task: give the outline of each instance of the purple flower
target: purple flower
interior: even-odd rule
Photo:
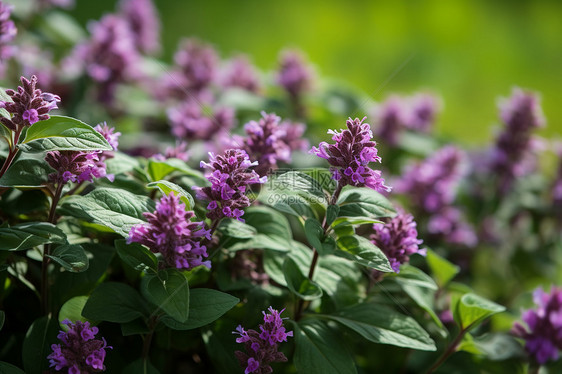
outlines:
[[[385,144],[391,145],[396,145],[398,140],[398,136],[404,127],[404,125],[407,121],[408,112],[403,99],[400,96],[392,95],[378,107],[376,116],[377,120],[376,133],[378,137],[384,140]]]
[[[5,2],[0,1],[0,76],[4,76],[5,65],[6,61],[14,55],[14,47],[10,45],[14,39],[17,33],[17,30],[14,23],[10,18],[13,6],[3,3]]]
[[[413,130],[421,132],[428,132],[434,123],[436,115],[440,108],[439,100],[434,95],[420,93],[413,96],[409,99],[410,103],[410,115],[406,123],[407,127]]]
[[[122,0],[120,4],[120,12],[128,23],[132,31],[137,48],[141,51],[148,54],[152,54],[159,51],[160,47],[160,24],[157,12],[151,0]]]
[[[244,221],[241,217],[244,213],[243,208],[250,206],[250,201],[246,194],[248,187],[252,184],[259,184],[267,182],[267,177],[261,177],[253,170],[249,170],[250,167],[257,166],[258,162],[250,162],[248,155],[245,151],[238,149],[227,149],[222,156],[209,153],[210,157],[210,163],[201,162],[201,167],[209,169],[211,172],[206,177],[211,183],[211,187],[194,188],[197,192],[197,198],[209,201],[207,217],[214,221],[219,220],[224,217],[229,217]]]
[[[42,7],[47,8],[53,7],[70,8],[74,7],[76,1],[72,0],[39,0],[40,3]]]
[[[470,247],[475,246],[478,240],[473,228],[466,223],[460,210],[451,206],[447,206],[431,216],[427,224],[427,230],[430,234],[445,237],[448,243],[463,245]]]
[[[120,132],[114,132],[116,128],[112,128],[108,126],[106,122],[104,122],[99,124],[95,127],[94,128],[98,133],[102,134],[114,150],[117,150],[118,146],[118,139],[121,134]]]
[[[203,265],[210,268],[211,262],[202,260],[208,256],[206,246],[202,244],[202,238],[211,239],[209,230],[205,229],[204,222],[190,221],[196,215],[191,211],[187,211],[185,204],[181,202],[180,197],[172,192],[168,195],[162,197],[156,206],[156,210],[152,213],[143,213],[149,222],[133,226],[129,231],[128,243],[136,242],[147,246],[151,251],[162,255],[165,265],[182,269],[192,269],[198,266]]]
[[[235,354],[242,367],[245,367],[245,373],[267,374],[273,372],[270,364],[274,362],[286,362],[287,358],[283,353],[278,351],[278,344],[282,342],[287,341],[287,337],[293,337],[293,331],[287,332],[283,324],[283,320],[288,318],[280,318],[284,309],[279,312],[271,307],[268,308],[269,313],[262,312],[264,316],[264,323],[259,326],[261,332],[251,329],[246,331],[240,324],[233,333],[241,336],[235,339],[237,343],[244,343],[246,352],[236,351]]]
[[[108,346],[104,338],[96,339],[95,338],[99,331],[97,327],[91,327],[89,322],[85,322],[77,321],[73,323],[67,319],[61,322],[69,327],[67,331],[60,331],[57,337],[63,344],[52,344],[50,348],[54,351],[47,357],[50,363],[50,367],[54,367],[56,371],[64,370],[71,374],[90,373],[105,371],[104,361],[106,354],[105,349],[112,349],[112,347]]]
[[[287,120],[282,122],[279,126],[282,131],[284,131],[283,140],[288,146],[291,151],[306,151],[309,149],[310,145],[308,141],[304,136],[306,129],[305,124],[301,123],[295,123]]]
[[[153,156],[154,159],[162,161],[172,158],[176,158],[186,162],[189,160],[189,153],[187,150],[187,143],[183,141],[178,141],[174,147],[167,147],[164,154],[158,154]]]
[[[500,177],[500,189],[503,191],[507,190],[515,179],[529,173],[534,169],[536,160],[534,153],[537,149],[538,142],[532,136],[533,130],[544,126],[545,122],[538,95],[524,91],[519,88],[514,88],[510,98],[500,100],[499,106],[500,110],[500,117],[505,126],[503,130],[498,136],[494,147],[491,152],[489,170]]]
[[[562,290],[552,286],[550,294],[545,293],[541,288],[537,289],[533,294],[533,299],[537,309],[530,309],[523,313],[522,318],[528,327],[528,330],[522,325],[516,322],[513,327],[512,332],[517,336],[525,339],[525,348],[528,354],[541,365],[550,360],[556,360],[559,354],[558,352],[562,347]]]
[[[24,126],[30,126],[37,122],[50,118],[48,114],[52,109],[57,109],[57,103],[60,102],[60,97],[49,93],[43,93],[40,89],[36,88],[37,81],[37,77],[33,75],[29,81],[22,75],[21,80],[22,86],[18,86],[17,92],[11,89],[6,90],[6,94],[10,96],[13,101],[0,101],[0,108],[4,108],[12,115],[11,118],[4,117],[0,117],[0,122],[13,131],[21,131]]]
[[[422,242],[418,237],[416,226],[413,216],[404,212],[399,212],[395,217],[386,220],[385,223],[375,223],[373,226],[373,233],[370,237],[371,241],[384,252],[388,259],[393,270],[398,273],[401,264],[409,262],[409,256],[415,253],[425,255],[425,249],[420,249],[419,246]]]
[[[237,56],[230,61],[223,74],[221,84],[225,87],[238,87],[257,94],[260,90],[260,84],[257,73],[254,67],[253,67],[245,56]]]
[[[381,158],[377,154],[376,142],[372,140],[372,132],[368,123],[364,123],[366,116],[362,120],[349,118],[346,123],[347,128],[339,132],[332,130],[327,132],[333,135],[332,138],[336,143],[331,145],[326,142],[321,142],[318,147],[313,147],[309,152],[327,160],[332,166],[331,170],[334,179],[337,180],[340,186],[351,185],[359,187],[365,186],[380,192],[388,192],[392,189],[385,185],[380,171],[371,169],[368,166],[370,162],[380,162]]]
[[[286,51],[281,54],[279,65],[280,63],[280,66],[277,78],[277,82],[293,97],[299,97],[306,91],[308,91],[311,87],[312,78],[313,74],[311,70],[305,63],[301,55],[295,51]]]
[[[233,110],[229,108],[221,108],[217,109],[209,116],[204,115],[201,106],[196,100],[188,99],[178,106],[169,109],[167,114],[172,126],[172,133],[178,138],[190,140],[203,140],[207,141],[218,138],[227,133],[233,127],[235,119]]]

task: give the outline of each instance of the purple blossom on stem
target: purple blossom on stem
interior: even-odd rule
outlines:
[[[157,53],[160,49],[160,23],[158,15],[154,5],[151,0],[122,0],[120,3],[120,12],[128,23],[133,34],[136,46],[139,50],[145,53],[150,54]]]
[[[287,120],[282,122],[279,126],[282,131],[284,131],[283,141],[286,143],[291,151],[306,151],[309,149],[310,145],[308,141],[304,136],[306,129],[305,124],[301,123],[295,123]]]
[[[525,311],[522,316],[522,320],[527,324],[527,328],[517,322],[513,326],[512,331],[515,335],[525,340],[525,349],[530,356],[538,363],[542,365],[548,361],[558,359],[560,349],[562,349],[562,290],[553,286],[549,295],[540,288],[534,291],[533,298],[536,308]]]
[[[420,249],[419,246],[423,241],[419,239],[416,227],[416,223],[412,215],[404,212],[400,212],[394,217],[386,220],[385,223],[377,223],[373,224],[373,233],[370,237],[371,241],[384,252],[388,259],[393,270],[398,274],[400,265],[409,262],[409,256],[415,253],[426,255],[425,249]]]
[[[223,74],[221,84],[225,87],[238,87],[257,94],[260,90],[260,84],[257,73],[254,67],[253,67],[245,56],[237,56],[230,61]]]
[[[398,140],[398,136],[402,130],[407,120],[407,112],[402,98],[398,96],[394,95],[391,96],[378,107],[376,116],[377,120],[376,134],[379,138],[384,140],[385,144],[391,145],[396,145]]]
[[[311,88],[312,76],[313,75],[311,70],[305,63],[302,56],[295,51],[286,51],[281,54],[279,65],[280,65],[277,78],[277,82],[293,97],[298,97]]]
[[[327,132],[333,135],[331,139],[337,142],[333,145],[326,142],[321,142],[318,147],[313,147],[309,152],[327,160],[332,165],[331,169],[333,179],[338,181],[339,186],[352,185],[358,187],[366,186],[380,192],[388,192],[392,189],[385,185],[381,171],[372,169],[368,166],[370,162],[381,162],[381,158],[377,154],[376,142],[372,140],[372,132],[368,123],[364,123],[366,116],[362,120],[349,118],[346,123],[347,128],[339,132],[332,130]]]
[[[427,230],[430,234],[445,237],[449,243],[461,245],[465,245],[470,247],[476,245],[478,240],[473,228],[466,223],[460,210],[452,206],[448,206],[431,216],[427,224]]]
[[[93,373],[105,371],[104,361],[106,354],[106,349],[112,349],[112,347],[108,346],[104,338],[96,339],[95,338],[99,331],[97,327],[91,327],[89,322],[85,322],[77,321],[73,323],[67,319],[61,322],[69,327],[67,331],[60,331],[57,337],[63,344],[52,344],[50,348],[54,351],[48,356],[50,367],[54,367],[57,372],[63,370],[72,374],[89,373]]]
[[[153,156],[154,159],[162,161],[168,159],[172,158],[176,158],[186,162],[189,160],[189,153],[187,149],[187,143],[183,141],[178,141],[175,146],[171,147],[167,147],[164,154],[158,154]]]
[[[56,103],[60,102],[60,97],[51,93],[43,92],[36,87],[38,81],[36,76],[32,76],[28,81],[25,77],[21,77],[22,86],[18,86],[17,91],[10,89],[6,90],[6,94],[10,96],[13,101],[0,101],[0,108],[3,108],[11,114],[11,118],[4,117],[0,117],[0,121],[8,128],[13,131],[21,131],[24,126],[30,126],[37,122],[50,118],[48,114],[51,110],[58,108]]]
[[[195,222],[190,220],[196,215],[191,211],[187,211],[185,205],[175,193],[172,192],[168,195],[162,197],[156,206],[156,210],[152,213],[147,212],[143,214],[147,219],[147,223],[139,224],[132,227],[129,232],[128,243],[136,242],[147,246],[151,251],[162,255],[165,265],[182,269],[192,269],[198,266],[203,265],[209,268],[212,267],[210,261],[203,261],[208,256],[206,246],[201,243],[203,239],[211,239],[210,231],[206,229],[204,222]]]
[[[194,100],[188,99],[178,106],[169,109],[167,114],[171,124],[173,135],[181,139],[194,140],[203,140],[207,141],[218,138],[227,134],[229,130],[233,127],[235,119],[233,110],[229,108],[217,108],[211,116],[206,116],[203,112],[199,103]]]
[[[14,47],[10,45],[14,39],[17,33],[17,30],[14,23],[10,18],[13,6],[7,4],[1,1],[0,2],[0,76],[4,75],[5,66],[5,62],[14,55]]]
[[[293,337],[293,331],[287,332],[283,324],[283,320],[288,319],[280,316],[285,309],[278,311],[270,307],[268,309],[269,313],[262,312],[264,316],[264,323],[259,326],[261,332],[251,329],[245,330],[240,324],[233,333],[241,336],[235,339],[237,343],[244,343],[246,352],[236,351],[235,354],[241,366],[245,368],[245,374],[253,373],[258,374],[268,374],[274,372],[270,365],[272,362],[286,362],[287,358],[283,353],[278,351],[278,344],[287,341],[287,337]]]
[[[244,213],[243,208],[250,206],[251,202],[246,193],[250,184],[261,184],[267,182],[267,177],[260,177],[255,171],[248,168],[259,165],[257,161],[251,162],[248,155],[245,151],[238,149],[227,149],[222,156],[210,153],[210,162],[208,163],[201,161],[201,167],[209,169],[211,172],[206,177],[211,183],[210,187],[195,188],[197,193],[197,198],[209,201],[207,217],[216,222],[224,217],[229,217],[244,221],[241,217]]]
[[[411,129],[421,132],[428,132],[434,124],[436,115],[440,108],[439,100],[435,96],[428,94],[421,93],[413,96],[409,99],[410,103],[410,109],[411,113],[407,122],[406,121],[406,126]]]

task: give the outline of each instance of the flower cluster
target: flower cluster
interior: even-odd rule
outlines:
[[[214,139],[220,139],[221,135],[227,137],[228,130],[233,127],[235,119],[233,110],[229,108],[217,108],[212,115],[208,116],[205,115],[200,105],[197,101],[188,99],[178,106],[169,109],[167,114],[171,124],[173,135],[181,139],[194,140],[201,140],[208,141]]]
[[[332,165],[331,170],[333,179],[337,180],[340,186],[351,185],[358,187],[366,186],[380,192],[387,192],[392,189],[385,185],[382,176],[381,171],[372,169],[368,166],[370,162],[381,162],[381,158],[377,154],[376,142],[372,140],[372,132],[368,123],[364,123],[366,117],[361,120],[357,118],[353,121],[350,117],[346,122],[347,128],[339,132],[332,130],[327,132],[333,135],[332,138],[336,143],[331,145],[326,142],[321,142],[318,147],[313,147],[309,152],[327,160]]]
[[[285,51],[280,58],[280,66],[277,78],[277,82],[288,92],[290,96],[296,98],[302,95],[306,91],[310,89],[312,80],[312,70],[305,64],[301,55],[294,51]]]
[[[281,118],[273,114],[269,114],[262,112],[262,117],[259,122],[253,121],[248,122],[244,127],[246,134],[246,138],[238,138],[235,140],[243,144],[244,150],[249,154],[251,158],[258,161],[258,166],[254,169],[260,176],[264,176],[271,170],[277,168],[277,161],[290,162],[291,158],[291,150],[289,146],[285,141],[286,132],[280,125]]]
[[[77,321],[73,323],[67,319],[62,322],[68,327],[68,331],[60,331],[57,337],[63,344],[52,344],[50,348],[54,351],[47,357],[50,363],[50,367],[54,367],[56,371],[64,370],[71,374],[92,373],[105,371],[104,361],[106,354],[106,349],[112,349],[112,347],[108,346],[104,338],[98,339],[95,338],[99,331],[97,327],[91,327],[89,322],[85,322]]]
[[[293,337],[293,331],[287,332],[283,324],[284,318],[280,316],[284,310],[278,311],[269,306],[269,314],[262,312],[264,316],[264,324],[260,324],[260,332],[252,329],[245,330],[240,324],[234,333],[241,336],[235,339],[237,343],[244,343],[246,352],[236,351],[235,354],[242,367],[245,367],[245,373],[267,374],[273,372],[270,364],[274,362],[284,362],[288,359],[283,353],[278,351],[278,344],[282,342],[287,341],[287,337]]]
[[[387,145],[396,145],[400,133],[405,129],[421,132],[427,132],[431,129],[440,106],[438,100],[435,96],[428,94],[418,94],[408,97],[404,97],[393,95],[376,108],[376,132],[377,136],[384,140]]]
[[[371,241],[384,252],[388,259],[393,270],[398,274],[400,265],[409,261],[409,256],[415,253],[425,255],[425,249],[420,249],[419,246],[422,242],[418,237],[416,226],[413,216],[404,212],[400,212],[394,217],[389,219],[384,223],[375,223],[373,226],[373,233],[370,237]]]
[[[10,44],[14,39],[17,33],[17,30],[14,23],[10,18],[12,9],[12,6],[0,1],[0,76],[4,76],[5,63],[9,58],[13,56],[14,52],[14,48]]]
[[[161,161],[172,158],[176,158],[186,162],[189,160],[189,153],[187,149],[187,143],[183,141],[178,141],[175,146],[167,147],[164,154],[157,154],[152,157],[155,159]]]
[[[246,57],[242,56],[237,56],[230,61],[223,74],[221,81],[222,86],[227,87],[236,87],[241,88],[250,92],[257,93],[260,91],[260,84],[256,70],[250,63]]]
[[[530,309],[523,313],[522,318],[529,328],[527,329],[519,323],[515,323],[512,330],[515,335],[526,340],[525,348],[529,355],[540,364],[543,364],[550,360],[556,360],[562,347],[562,289],[552,287],[550,294],[545,293],[541,288],[537,289],[533,294],[533,300],[537,307],[536,309]]]
[[[154,213],[145,212],[144,215],[147,219],[147,223],[139,224],[132,227],[129,232],[128,243],[136,242],[147,246],[151,251],[162,255],[165,265],[182,269],[192,269],[198,266],[203,265],[210,268],[211,262],[202,260],[208,256],[206,246],[202,244],[202,238],[211,239],[210,231],[206,229],[204,223],[191,221],[195,214],[191,211],[187,211],[185,205],[175,193],[171,192],[168,196],[163,196],[157,204]]]
[[[155,8],[151,0],[122,0],[120,6],[120,12],[125,20],[128,21],[130,29],[132,32],[137,49],[144,53],[151,54],[159,51],[160,47],[160,22]]]
[[[212,171],[207,177],[211,184],[209,187],[196,188],[197,198],[209,201],[207,217],[214,221],[217,221],[224,217],[229,217],[244,221],[241,217],[244,213],[243,208],[250,206],[250,201],[246,194],[248,186],[252,184],[261,184],[267,182],[267,177],[261,177],[253,170],[248,168],[259,165],[257,161],[251,162],[246,152],[239,149],[227,149],[222,156],[210,153],[210,162],[208,163],[201,161],[201,167]]]
[[[58,108],[56,103],[60,102],[60,97],[51,93],[43,92],[36,87],[38,79],[34,76],[29,80],[22,76],[21,79],[22,86],[18,86],[17,92],[11,89],[6,90],[6,94],[10,96],[13,101],[0,101],[0,108],[3,108],[11,114],[11,118],[1,117],[0,122],[13,131],[21,131],[24,126],[30,126],[39,121],[45,120],[49,118],[48,113],[52,110]]]
[[[88,152],[78,151],[52,151],[47,153],[45,159],[50,166],[56,171],[48,176],[53,182],[64,184],[68,182],[92,182],[94,178],[99,178],[106,177],[113,181],[113,175],[106,174],[106,167],[105,160],[113,157],[112,151],[92,151]],[[97,125],[94,129],[104,136],[113,149],[117,151],[118,143],[118,138],[121,134],[119,132],[115,133],[114,128],[110,128],[105,122]]]
[[[504,191],[509,187],[515,178],[522,176],[533,170],[535,163],[535,158],[532,153],[537,149],[538,141],[531,136],[533,130],[544,126],[545,122],[538,96],[515,87],[510,98],[501,100],[499,104],[500,110],[500,117],[505,126],[504,130],[497,137],[495,146],[492,150],[490,157],[490,171],[500,176],[500,188]]]

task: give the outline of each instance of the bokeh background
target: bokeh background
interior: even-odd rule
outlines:
[[[321,75],[347,82],[379,101],[391,93],[408,94],[421,89],[430,90],[443,97],[444,109],[437,122],[437,131],[467,145],[481,145],[491,140],[497,119],[497,97],[509,95],[514,85],[538,91],[542,94],[544,111],[549,125],[538,133],[549,138],[562,138],[562,1],[482,0],[373,1],[363,0],[346,1],[324,0],[244,1],[214,0],[200,1],[154,0],[163,20],[162,33],[165,59],[170,61],[181,36],[195,36],[212,43],[224,58],[241,52],[249,55],[257,66],[264,71],[275,69],[279,51],[289,46],[302,49]],[[115,9],[116,0],[79,0],[72,13],[83,24]]]

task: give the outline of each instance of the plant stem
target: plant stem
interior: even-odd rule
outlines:
[[[14,136],[13,149],[11,146],[8,155],[1,169],[0,170],[0,177],[2,177],[9,167],[17,154],[19,150],[17,146],[22,129],[17,129]]]
[[[432,373],[443,364],[450,355],[454,352],[464,336],[467,333],[468,329],[462,329],[459,334],[448,347],[445,351],[440,357],[430,368],[426,373],[426,374],[430,374]]]
[[[42,264],[41,279],[41,296],[43,313],[46,314],[49,310],[49,296],[48,271],[48,267],[50,260],[48,256],[50,253],[51,244],[45,244],[44,247]],[[57,186],[55,194],[53,196],[48,218],[48,222],[54,224],[56,223],[56,208],[61,197],[62,191],[64,184],[59,182]]]

